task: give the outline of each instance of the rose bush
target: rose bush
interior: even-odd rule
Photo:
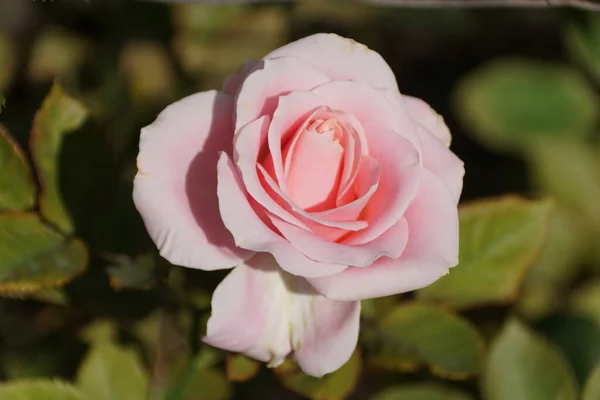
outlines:
[[[206,270],[235,268],[215,290],[205,343],[277,365],[291,352],[305,373],[320,376],[338,368],[348,360],[356,345],[359,327],[360,300],[415,290],[434,282],[458,262],[458,225],[457,204],[462,190],[463,164],[448,148],[451,136],[442,118],[423,101],[400,94],[394,75],[380,55],[357,42],[330,34],[316,34],[281,47],[258,61],[251,61],[225,82],[223,90],[197,93],[169,106],[142,132],[134,190],[134,202],[162,256],[174,264]]]

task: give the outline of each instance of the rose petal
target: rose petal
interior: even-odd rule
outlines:
[[[463,162],[428,130],[423,127],[419,126],[417,130],[421,137],[423,146],[422,158],[424,167],[437,175],[443,180],[450,190],[455,200],[455,204],[458,204],[462,190],[465,171]]]
[[[134,181],[133,199],[151,237],[159,249],[162,256],[174,264],[207,270],[230,268],[251,256],[251,252],[237,248],[230,233],[226,229],[218,213],[216,166],[219,151],[231,152],[233,99],[224,93],[210,91],[192,95],[167,107],[152,124],[142,130],[138,160],[138,172]]]
[[[417,124],[421,125],[430,132],[447,147],[449,147],[451,142],[451,134],[442,117],[438,114],[423,100],[413,97],[405,95],[400,95],[398,92],[398,97],[403,101],[410,115]]]
[[[344,240],[344,243],[354,245],[367,243],[373,241],[397,223],[402,217],[404,213],[419,190],[421,171],[419,156],[416,150],[410,142],[384,124],[369,122],[363,125],[367,136],[370,155],[382,164],[382,174],[380,180],[379,187],[363,211],[362,218],[368,222],[369,227],[359,232],[354,233]]]
[[[260,61],[256,60],[248,60],[240,67],[238,71],[233,74],[228,76],[224,81],[222,90],[227,93],[235,97],[241,86],[243,82],[250,73],[259,68],[260,65],[262,65]]]
[[[215,290],[212,301],[212,313],[208,323],[205,342],[213,346],[236,352],[241,352],[261,361],[269,362],[269,366],[277,366],[293,350],[300,366],[307,374],[319,377],[340,368],[350,357],[357,343],[359,327],[360,303],[332,301],[317,294],[304,279],[291,276],[281,271],[271,256],[265,253],[259,253],[252,259],[234,269]]]
[[[262,60],[260,66],[247,76],[238,92],[236,100],[235,123],[235,132],[244,125],[264,115],[273,115],[278,103],[278,98],[293,91],[309,90],[329,80],[326,76],[301,60],[291,57]]]
[[[285,239],[265,225],[251,206],[248,200],[240,178],[237,173],[235,166],[226,153],[222,153],[217,165],[218,183],[217,189],[219,201],[219,210],[224,223],[233,236],[237,246],[251,250],[270,253],[274,256],[281,268],[292,274],[307,277],[325,276],[341,272],[347,266],[314,262],[300,253]]]
[[[286,45],[269,54],[264,58],[272,58],[286,56],[292,56],[300,58],[320,71],[324,72],[331,80],[344,80],[363,81],[375,87],[383,87],[397,89],[396,79],[391,69],[381,56],[364,45],[337,35],[321,33],[306,37]]]
[[[329,277],[308,280],[316,290],[328,298],[347,301],[386,296],[419,289],[432,283],[447,273],[449,268],[458,264],[458,213],[452,194],[442,180],[431,172],[424,170],[421,187],[417,196],[406,213],[408,223],[409,237],[407,245],[402,255],[398,259],[382,258],[368,268],[349,268],[339,274]]]

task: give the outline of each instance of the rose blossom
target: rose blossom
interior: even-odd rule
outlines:
[[[331,34],[316,34],[281,47],[259,61],[249,62],[236,74],[226,80],[223,91],[200,92],[168,106],[151,125],[142,130],[134,190],[134,202],[162,256],[174,264],[206,270],[234,268],[215,290],[205,343],[243,354],[276,366],[291,352],[305,373],[319,377],[337,369],[348,360],[356,346],[359,328],[360,300],[405,292],[429,285],[458,263],[458,226],[457,205],[462,188],[463,164],[448,148],[451,136],[442,118],[423,101],[399,94],[394,74],[379,54],[356,42]]]

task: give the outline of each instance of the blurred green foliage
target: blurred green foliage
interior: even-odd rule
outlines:
[[[307,399],[439,400],[600,399],[600,99],[600,19],[597,14],[560,10],[411,10],[353,3],[314,0],[260,5],[169,5],[125,0],[39,2],[0,0],[0,380],[0,400],[136,400]],[[172,266],[158,256],[130,199],[139,132],[170,102],[199,90],[220,88],[225,77],[238,69],[246,59],[259,58],[280,45],[310,33],[332,31],[364,43],[381,53],[396,73],[401,92],[423,98],[444,116],[453,134],[452,148],[466,164],[465,188],[460,213],[460,262],[446,277],[416,293],[364,301],[360,345],[347,365],[322,379],[308,377],[290,360],[273,370],[243,356],[212,349],[200,341],[210,310],[210,294],[226,273],[194,271]]]

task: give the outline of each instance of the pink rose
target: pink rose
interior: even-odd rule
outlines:
[[[457,204],[462,190],[463,164],[448,148],[451,136],[442,118],[423,101],[399,94],[394,74],[381,56],[359,43],[331,34],[316,34],[281,47],[259,61],[250,62],[226,81],[223,90],[197,93],[167,107],[154,122],[142,131],[134,193],[135,204],[162,256],[174,264],[206,270],[235,268],[215,290],[205,343],[277,365],[291,352],[305,373],[317,376],[332,372],[347,362],[356,345],[359,327],[360,300],[406,292],[431,284],[458,262],[458,227]]]

